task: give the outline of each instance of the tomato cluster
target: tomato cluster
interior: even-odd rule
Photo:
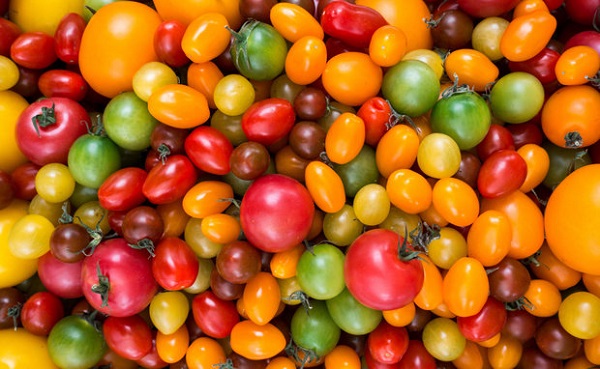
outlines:
[[[313,367],[330,369],[469,368],[587,368],[600,364],[600,257],[598,242],[600,199],[600,2],[596,0],[153,0],[0,0],[0,259],[0,363],[9,368],[233,368],[284,369]]]

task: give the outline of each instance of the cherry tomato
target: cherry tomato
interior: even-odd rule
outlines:
[[[242,356],[252,360],[260,360],[272,358],[284,349],[286,345],[286,340],[282,332],[275,325],[268,323],[264,325],[259,325],[249,320],[243,320],[236,324],[231,332],[230,343],[232,350]]]
[[[527,60],[533,57],[543,50],[546,45],[551,38],[557,26],[557,20],[549,11],[541,9],[512,19],[504,32],[500,41],[500,49],[505,58],[509,60],[518,62]]]
[[[445,276],[444,275],[442,290],[444,302],[452,313],[460,317],[472,316],[480,312],[487,300],[489,292],[489,286],[486,272],[482,264],[476,259],[468,257],[463,257],[456,261],[450,268]]]
[[[189,59],[182,49],[181,42],[186,29],[186,25],[177,20],[164,20],[155,30],[153,42],[154,49],[159,60],[172,67],[181,67],[189,63]]]
[[[306,36],[311,36],[322,40],[324,37],[323,29],[317,20],[306,10],[299,5],[292,3],[283,2],[276,4],[271,8],[269,17],[272,25],[285,39],[293,43]]]
[[[222,13],[210,12],[202,15],[193,20],[186,28],[181,41],[181,46],[183,51],[190,60],[195,63],[204,63],[212,60],[224,52],[230,43],[231,33],[226,29],[229,25],[227,19]]]
[[[308,85],[318,80],[325,70],[327,62],[327,49],[325,43],[319,38],[311,35],[307,35],[295,41],[288,51],[285,61],[285,72],[289,79],[295,83],[302,85]]]

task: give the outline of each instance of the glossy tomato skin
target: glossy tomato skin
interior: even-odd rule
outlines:
[[[57,60],[57,57],[54,48],[54,38],[42,32],[28,32],[20,34],[15,41],[11,44],[10,57],[14,62],[23,67],[33,69],[44,69],[48,67]]]
[[[142,316],[137,314],[125,317],[118,317],[110,316],[105,319],[103,323],[103,331],[107,345],[112,350],[119,355],[129,360],[139,360],[151,351],[152,347],[152,333],[150,327],[146,322]]]
[[[499,16],[513,9],[519,2],[519,0],[511,0],[507,1],[503,0],[486,0],[482,1],[466,0],[459,0],[458,3],[459,7],[470,15],[476,18],[484,18],[492,16]]]
[[[243,230],[249,242],[261,250],[271,252],[283,251],[291,248],[301,242],[308,234],[312,224],[315,208],[311,195],[305,187],[297,181],[287,176],[279,174],[267,174],[255,180],[250,186],[243,197],[240,208],[240,219]]]
[[[186,27],[182,22],[173,19],[163,21],[157,28],[154,35],[154,48],[159,60],[173,67],[181,67],[189,63],[189,59],[183,51],[181,44]]]
[[[159,163],[150,170],[146,179],[142,187],[142,192],[150,202],[157,205],[169,203],[182,198],[186,193],[196,182],[198,175],[197,170],[187,156],[183,155],[173,155],[168,157],[163,163]]]
[[[20,150],[34,163],[41,166],[49,163],[56,162],[66,164],[69,150],[74,141],[87,132],[87,128],[90,124],[90,118],[86,110],[78,103],[72,99],[61,97],[54,97],[36,101],[26,108],[20,116],[16,128],[16,137]],[[51,123],[53,116],[56,123]]]
[[[70,315],[61,319],[52,329],[48,337],[48,351],[52,360],[58,367],[85,368],[95,365],[102,357],[107,350],[107,346],[102,333],[90,320],[81,315]]]
[[[81,276],[82,265],[83,261],[79,261],[70,263],[63,262],[57,259],[50,251],[38,259],[38,275],[42,283],[48,291],[56,295],[61,298],[68,299],[78,298],[83,296],[83,286]]]
[[[85,19],[80,14],[74,13],[70,13],[65,15],[58,25],[54,35],[55,43],[55,51],[58,59],[68,64],[73,65],[77,64],[79,59],[79,52],[81,41],[86,24]]]
[[[404,306],[413,300],[420,290],[423,284],[424,276],[423,268],[419,260],[415,259],[408,261],[401,260],[398,256],[398,249],[403,243],[404,239],[393,231],[385,229],[374,229],[366,232],[356,238],[347,251],[344,268],[344,275],[348,289],[357,300],[368,307],[381,310],[391,310]]]
[[[12,44],[17,38],[21,34],[21,30],[18,25],[11,21],[5,18],[0,18],[0,55],[8,57],[10,56],[10,48]]]
[[[382,321],[371,333],[370,331],[367,341],[367,347],[372,357],[379,362],[387,364],[394,364],[400,361],[408,349],[409,339],[408,333],[405,327],[396,327],[391,325],[386,321]]]
[[[51,69],[41,74],[38,80],[38,87],[41,93],[46,97],[65,97],[76,101],[80,101],[84,99],[88,91],[88,85],[80,74],[69,70]]]
[[[102,184],[98,190],[98,200],[103,208],[110,211],[125,211],[143,203],[146,199],[142,191],[142,187],[147,177],[147,172],[142,169],[134,167],[127,167],[119,170],[110,175]]]
[[[194,320],[203,333],[214,338],[224,338],[230,335],[233,328],[240,320],[236,307],[234,302],[221,299],[209,290],[195,296],[192,301],[192,311]]]
[[[92,255],[84,260],[82,268],[83,291],[86,298],[94,308],[105,314],[119,317],[132,315],[140,312],[149,305],[152,298],[158,290],[158,286],[152,274],[151,262],[147,250],[132,249],[123,238],[115,238],[101,242]],[[107,303],[103,303],[101,295],[93,291],[92,287],[99,284],[99,272],[106,277],[110,286],[107,292],[108,296]],[[137,271],[132,274],[132,270]]]
[[[64,315],[64,308],[61,299],[56,295],[46,291],[39,291],[28,298],[21,310],[21,321],[24,327],[30,332],[37,335],[45,336],[49,334],[52,328]]]
[[[161,287],[167,290],[180,290],[191,286],[195,281],[198,273],[199,263],[196,255],[188,244],[182,239],[175,237],[164,237],[156,244],[155,251],[155,255],[152,259],[152,270],[154,278]]]
[[[191,131],[185,140],[184,148],[187,155],[195,166],[205,172],[218,175],[222,175],[227,174],[230,170],[230,157],[233,151],[233,146],[225,134],[213,127],[204,125],[198,127]]]
[[[320,20],[321,25],[325,33],[330,36],[341,40],[351,46],[359,48],[364,48],[368,47],[372,36],[375,31],[382,26],[388,24],[384,17],[380,13],[373,9],[365,6],[357,5],[344,1],[333,1],[324,7]]]
[[[468,339],[475,342],[481,342],[490,339],[501,331],[507,318],[507,313],[505,307],[501,302],[490,296],[480,311],[476,315],[465,317],[458,317],[457,320],[458,327],[462,334]]]
[[[252,104],[242,116],[242,128],[248,140],[257,142],[267,146],[273,144],[287,135],[293,127],[296,117],[293,105],[286,99],[276,97],[272,97]]]
[[[515,151],[504,149],[495,152],[484,161],[480,169],[477,182],[477,187],[482,196],[490,198],[498,197],[513,191],[519,189],[525,180],[527,172],[527,165],[523,158]]]
[[[560,55],[560,53],[547,47],[534,56],[534,57],[524,61],[509,61],[508,66],[510,70],[514,72],[518,71],[530,73],[537,78],[543,84],[548,84],[554,82],[556,79],[556,75],[554,69]]]

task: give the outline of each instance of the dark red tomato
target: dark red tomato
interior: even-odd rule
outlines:
[[[514,142],[510,131],[505,127],[498,124],[491,124],[487,134],[481,142],[476,147],[477,155],[481,161],[485,161],[493,153],[499,150],[505,149],[508,150],[515,150]]]
[[[261,252],[249,243],[245,241],[234,241],[223,246],[221,250],[217,255],[215,265],[221,277],[230,282],[239,284],[246,283],[252,277],[261,271]]]
[[[506,127],[510,132],[512,136],[515,148],[517,150],[521,147],[526,144],[532,144],[541,145],[543,140],[543,135],[539,125],[532,122],[526,122],[519,124],[510,124]]]
[[[17,167],[11,174],[14,192],[15,197],[21,199],[29,201],[35,197],[37,193],[35,186],[35,177],[40,167],[40,166],[31,162],[27,162]]]
[[[310,121],[300,121],[295,124],[289,134],[289,145],[293,152],[302,158],[308,160],[313,160],[318,158],[321,153],[325,150],[325,143],[326,131],[320,124]]]
[[[162,236],[164,231],[164,223],[162,218],[155,207],[140,205],[128,210],[123,219],[122,228],[123,238],[130,244],[141,246],[146,246],[145,243],[150,240],[152,248],[158,243]],[[148,250],[153,253],[152,249]]]
[[[50,238],[50,250],[54,256],[59,260],[66,263],[72,263],[80,261],[85,257],[85,253],[91,252],[94,250],[87,250],[93,245],[91,237],[93,233],[98,239],[103,235],[91,229],[91,233],[79,223],[66,223],[57,225],[53,231]]]
[[[59,59],[67,64],[74,65],[78,64],[80,46],[83,33],[86,26],[86,21],[80,14],[74,13],[69,13],[62,18],[57,27],[54,35],[55,43],[55,51],[58,58]]]
[[[565,44],[564,47],[565,50],[574,46],[585,45],[589,46],[593,48],[600,54],[600,32],[593,30],[585,30],[587,31],[582,31],[570,37]]]
[[[555,66],[561,53],[546,47],[535,56],[525,61],[509,61],[508,64],[509,69],[513,72],[521,71],[531,74],[537,78],[543,84],[553,83],[556,79]]]
[[[119,170],[110,175],[102,184],[98,190],[98,199],[101,206],[105,209],[111,211],[124,211],[129,210],[136,206],[141,205],[146,199],[143,193],[142,188],[148,174],[145,170],[135,167],[127,167]]]
[[[140,367],[147,369],[161,369],[166,368],[169,364],[164,361],[160,356],[157,349],[156,342],[157,330],[152,330],[152,344],[150,352],[140,359],[135,361]]]
[[[10,49],[12,44],[17,38],[21,33],[20,27],[13,22],[5,18],[0,17],[0,55],[8,57],[10,56]]]
[[[524,347],[519,364],[519,368],[524,369],[563,369],[563,361],[557,359],[551,358],[546,355],[538,348],[534,346],[530,346],[525,348]]]
[[[160,152],[163,156],[170,155],[180,154],[184,152],[184,142],[190,130],[173,127],[159,122],[154,128],[151,134],[150,143],[151,148]]]
[[[162,163],[166,158],[167,156],[162,154],[157,150],[150,148],[146,154],[146,156],[144,162],[144,169],[148,172],[158,164]]]
[[[208,336],[218,339],[228,337],[235,324],[239,322],[240,318],[236,308],[235,302],[221,299],[211,291],[207,290],[195,296],[192,301],[192,311],[194,319],[199,328]]]
[[[353,241],[346,254],[344,269],[344,274],[347,286],[352,295],[365,306],[380,310],[393,310],[411,303],[422,287],[424,278],[423,267],[419,260],[413,257],[407,257],[406,254],[412,251],[404,238],[393,231],[386,229],[372,229],[362,234]]]
[[[156,244],[155,251],[155,255],[152,259],[152,270],[154,278],[161,287],[167,290],[180,290],[191,286],[195,281],[198,274],[199,264],[197,256],[188,244],[182,239],[175,237],[164,237]]]
[[[458,0],[459,7],[474,18],[484,18],[492,16],[499,16],[513,9],[521,0]]]
[[[43,72],[43,70],[39,70],[26,68],[18,65],[19,73],[19,78],[17,83],[10,89],[15,92],[26,98],[35,98],[42,97],[38,87],[38,82],[39,78]]]
[[[16,127],[16,137],[19,148],[30,161],[41,166],[53,162],[66,164],[69,150],[75,140],[86,133],[90,124],[90,117],[84,107],[72,99],[61,97],[54,97],[36,101],[29,105],[20,115]]]
[[[234,147],[225,134],[215,128],[210,126],[203,125],[192,130],[185,140],[184,145],[185,152],[193,164],[202,171],[212,174],[219,175],[226,175],[230,170],[230,157]]]
[[[26,300],[26,295],[20,290],[14,287],[5,287],[0,289],[0,329],[13,328],[20,325],[20,315],[18,314],[19,308]]]
[[[470,186],[475,189],[477,185],[477,179],[481,165],[479,157],[471,152],[463,151],[461,154],[461,160],[458,171],[452,176],[465,182]]]
[[[181,46],[181,42],[186,29],[186,25],[177,20],[168,20],[162,22],[157,28],[154,35],[154,50],[159,60],[172,67],[181,67],[191,62],[184,52]]]
[[[265,146],[257,142],[251,141],[246,141],[234,148],[230,156],[229,163],[232,174],[238,178],[244,180],[253,180],[266,172],[269,166],[271,160],[269,151]]]
[[[564,0],[544,0],[544,2],[550,11],[553,11],[561,7],[564,2]]]
[[[103,324],[103,331],[106,342],[109,348],[122,357],[131,360],[136,360],[140,359],[149,353],[152,348],[152,332],[150,327],[141,315],[136,314],[124,317],[117,317],[111,316],[107,317]]]
[[[507,311],[507,318],[501,334],[505,334],[515,338],[523,344],[533,338],[538,324],[538,318],[523,309],[519,310],[511,310]]]
[[[564,1],[566,12],[570,19],[582,25],[587,26],[592,26],[593,24],[594,18],[600,6],[600,0],[566,0]]]
[[[122,237],[122,226],[123,220],[127,212],[128,211],[108,211],[107,214],[108,222],[110,227],[115,233],[121,237]]]
[[[436,362],[434,358],[426,349],[422,341],[418,340],[413,340],[411,339],[408,344],[408,348],[405,354],[398,364],[398,369],[436,369]]]
[[[366,364],[367,369],[398,369],[400,364],[398,363],[391,364],[383,363],[375,359],[370,352],[370,350],[366,350],[364,354],[364,359],[363,359]]]
[[[304,88],[298,93],[293,101],[293,105],[298,119],[301,120],[316,121],[326,114],[328,106],[327,96],[321,89],[309,86]]]
[[[134,315],[144,310],[148,305],[158,290],[158,286],[152,274],[151,260],[147,251],[131,248],[123,238],[114,238],[102,241],[92,255],[84,259],[81,274],[81,278],[83,285],[83,292],[86,298],[94,308],[105,314],[118,317]]]
[[[367,48],[374,32],[380,27],[388,24],[384,17],[380,13],[373,9],[366,6],[358,5],[343,1],[335,1],[325,6],[321,15],[320,22],[324,32],[328,35],[341,40],[351,46],[361,48]]]
[[[561,360],[566,360],[575,356],[579,351],[582,346],[582,340],[573,336],[564,329],[559,321],[558,317],[552,317],[545,320],[537,329],[534,338],[538,348],[546,355],[551,358]]]
[[[458,3],[458,0],[446,0],[442,1],[438,1],[432,16],[435,16],[448,10],[460,9],[460,7]]]
[[[219,298],[226,301],[233,301],[242,298],[245,284],[237,284],[231,283],[221,277],[221,276],[215,267],[211,272],[210,279],[210,288],[213,293]]]
[[[279,1],[276,0],[240,0],[239,5],[240,15],[245,19],[255,19],[265,23],[270,23],[270,11],[273,6]]]
[[[35,293],[28,298],[21,310],[21,320],[23,327],[33,334],[43,336],[47,336],[50,332],[52,328],[59,320],[63,318],[65,313],[62,301],[58,296],[50,292],[45,291],[41,291]]]
[[[343,41],[337,38],[333,37],[328,37],[325,41],[327,52],[327,58],[328,60],[337,55],[343,53],[353,51],[360,51],[364,52],[366,50],[363,48],[359,48],[349,45]],[[314,83],[319,83],[321,80],[317,80],[318,81]],[[335,0],[338,1],[345,1],[343,0]]]
[[[466,47],[470,44],[472,31],[474,27],[474,23],[470,16],[460,9],[451,9],[439,13],[437,12],[429,23],[433,40],[435,46],[444,49],[454,50]]]
[[[142,191],[145,197],[153,204],[157,205],[170,203],[182,198],[185,194],[196,182],[198,175],[197,170],[189,159],[184,155],[172,155],[167,157],[163,163],[159,163],[150,170],[146,179],[142,187]]]
[[[405,354],[408,348],[409,338],[406,328],[402,327],[396,327],[391,325],[384,320],[382,320],[378,326],[369,334],[367,340],[367,347],[371,356],[377,361],[387,364],[395,364],[399,362]]]
[[[65,97],[76,101],[80,101],[84,99],[89,88],[87,83],[80,74],[69,70],[53,69],[42,73],[38,80],[38,87],[41,93],[46,97]]]
[[[361,105],[356,114],[363,119],[365,126],[365,143],[374,147],[375,147],[388,128],[388,125],[392,116],[392,111],[389,102],[381,97],[377,96],[369,99]]]
[[[0,210],[5,208],[12,202],[15,197],[15,192],[13,182],[10,174],[0,169]]]
[[[529,287],[531,279],[528,269],[519,261],[510,257],[505,257],[500,263],[496,265],[488,275],[490,290],[490,295],[501,302],[506,303],[510,303],[514,302],[523,296]]]
[[[293,105],[287,100],[282,98],[272,97],[254,103],[244,112],[241,123],[243,132],[250,141],[255,141],[267,146],[269,146],[286,137],[294,125],[296,117]]]
[[[42,32],[26,32],[19,35],[16,40],[12,43],[10,50],[10,57],[15,63],[21,66],[32,69],[45,69],[54,63],[57,59],[54,43],[54,38]]]
[[[68,299],[80,298],[83,295],[81,274],[83,259],[77,262],[67,263],[58,260],[50,251],[38,259],[38,275],[42,283],[46,288],[49,291],[61,298]]]
[[[527,165],[524,159],[514,150],[503,149],[493,153],[483,162],[479,172],[477,183],[477,188],[482,196],[489,198],[493,198],[498,197],[519,189],[525,180],[527,172]]]
[[[457,320],[458,327],[465,338],[475,342],[481,342],[490,339],[501,331],[507,319],[507,314],[504,304],[494,298],[489,296],[486,302],[480,311],[475,315],[467,317],[458,317]]]
[[[248,188],[241,202],[240,211],[240,220],[245,236],[250,243],[261,250],[269,252],[275,252],[287,250],[302,242],[308,234],[311,228],[315,209],[313,201],[307,189],[299,182],[287,176],[279,174],[267,174],[255,180]]]

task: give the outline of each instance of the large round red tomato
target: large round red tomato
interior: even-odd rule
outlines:
[[[250,186],[243,197],[240,208],[240,217],[242,228],[249,242],[259,249],[269,252],[275,252],[287,250],[302,242],[310,231],[315,210],[313,201],[306,187],[290,177],[279,174],[269,174],[258,178]]]
[[[356,238],[347,251],[344,268],[344,274],[347,287],[355,298],[365,306],[380,310],[393,310],[404,306],[411,302],[419,292],[423,284],[424,274],[422,265],[418,259],[410,256],[406,257],[398,254],[410,254],[410,247],[404,238],[393,231],[386,229],[374,229],[366,232]]]

